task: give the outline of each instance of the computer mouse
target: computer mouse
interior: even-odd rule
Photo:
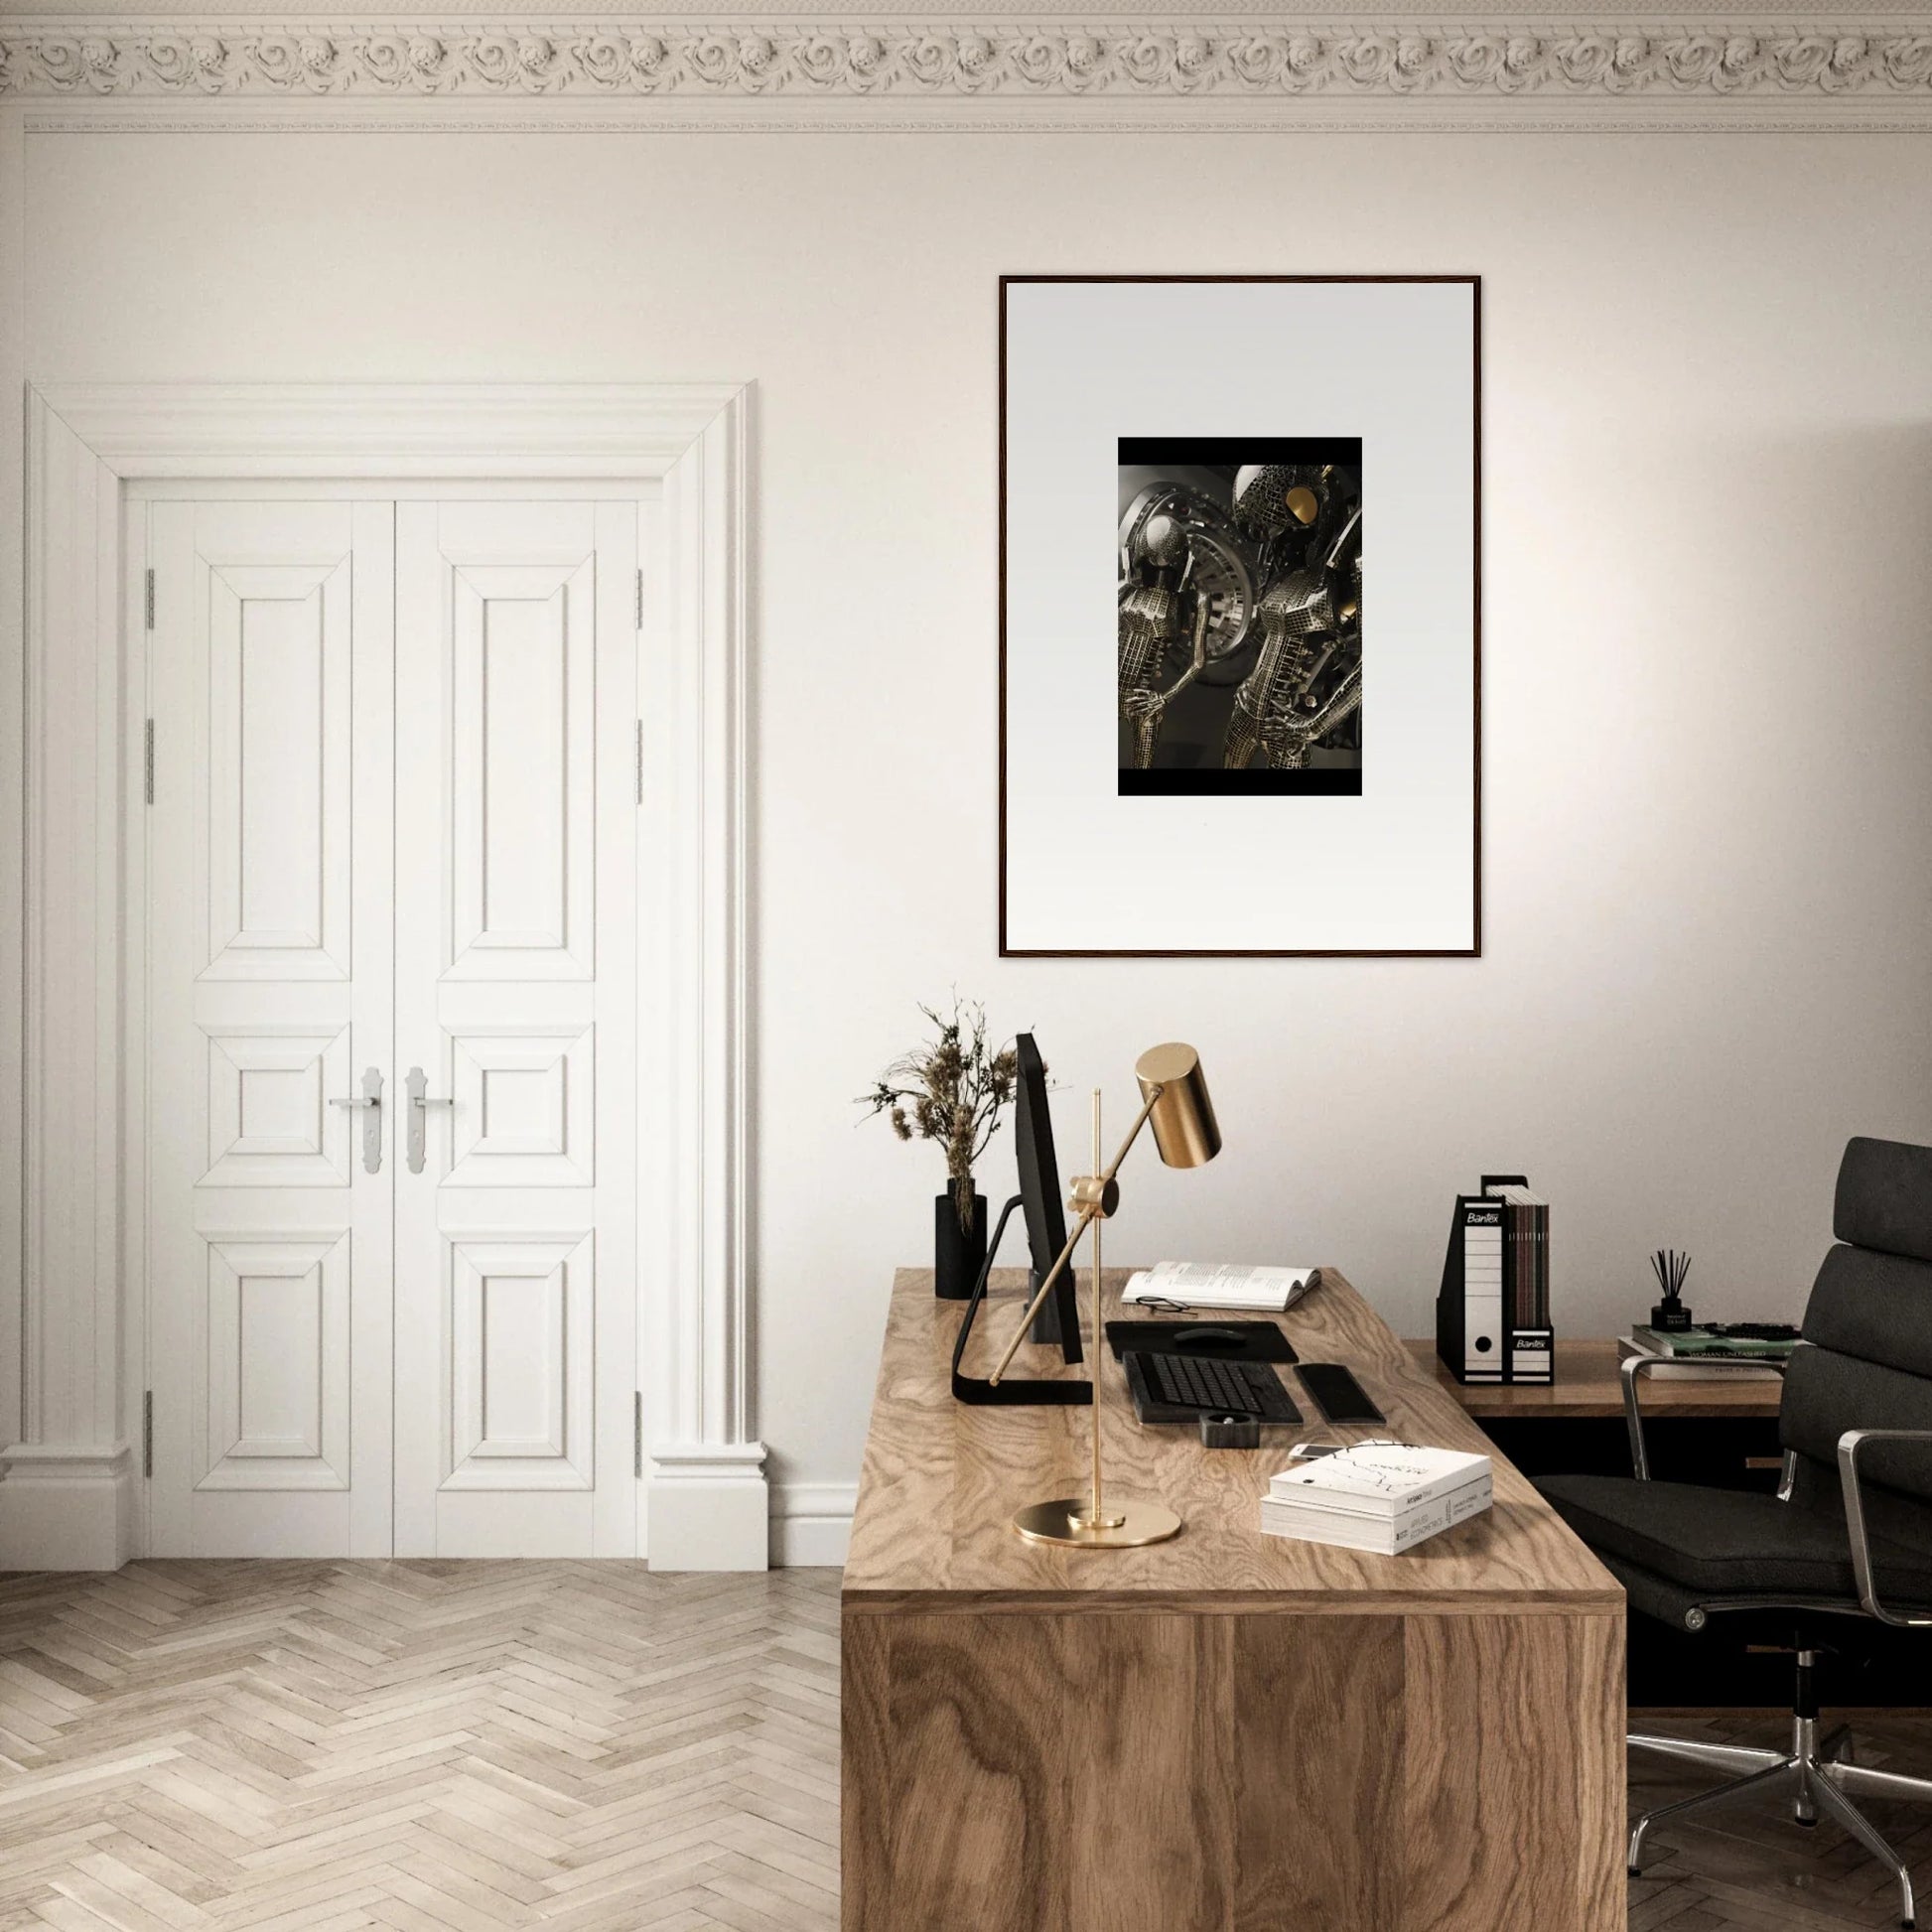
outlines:
[[[1239,1330],[1222,1326],[1203,1325],[1176,1332],[1173,1337],[1173,1345],[1178,1350],[1199,1350],[1224,1347],[1230,1344],[1241,1346],[1246,1340]]]

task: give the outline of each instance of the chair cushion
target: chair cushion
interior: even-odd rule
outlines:
[[[1932,1263],[1841,1243],[1827,1252],[1804,1312],[1803,1338],[1820,1349],[1880,1365],[1926,1380],[1924,1423],[1932,1423]]]
[[[1537,1485],[1584,1542],[1687,1588],[1708,1595],[1792,1593],[1801,1596],[1857,1597],[1843,1518],[1758,1493],[1601,1475],[1555,1475],[1538,1479]],[[1871,1547],[1880,1594],[1923,1601],[1932,1599],[1932,1554],[1873,1537]]]
[[[1838,1178],[1834,1209],[1834,1234],[1840,1242],[1932,1262],[1932,1148],[1857,1136],[1848,1143]]]

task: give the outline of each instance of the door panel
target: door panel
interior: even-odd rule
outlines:
[[[324,1232],[310,1239],[206,1234],[209,1345],[199,1490],[349,1490],[352,1465],[348,1436],[350,1233]]]
[[[392,509],[387,503],[197,503],[168,500],[149,505],[149,541],[157,588],[148,676],[156,732],[155,800],[148,814],[149,1237],[154,1452],[149,1546],[155,1555],[385,1555],[390,1547],[391,1173],[364,1170],[359,1112],[333,1103],[360,1094],[363,1068],[391,1063],[391,738]]]
[[[207,602],[209,978],[347,979],[351,869],[335,835],[346,822],[351,753],[350,560],[346,555],[334,567],[207,567],[203,582]]]
[[[593,979],[591,928],[595,767],[594,719],[595,568],[589,555],[578,565],[518,569],[451,566],[453,729],[449,793],[453,838],[453,948],[446,974],[458,980]]]
[[[422,1170],[397,1174],[398,1555],[627,1554],[634,1546],[628,1366],[633,1351],[633,781],[636,503],[445,501],[400,503],[397,528],[398,705],[397,1068],[426,1075]]]

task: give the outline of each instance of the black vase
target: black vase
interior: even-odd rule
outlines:
[[[968,1300],[986,1258],[988,1235],[988,1201],[974,1188],[971,1199],[970,1232],[962,1227],[953,1190],[949,1185],[935,1200],[935,1251],[934,1266],[935,1296],[941,1299]]]

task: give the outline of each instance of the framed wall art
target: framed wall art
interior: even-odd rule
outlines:
[[[1476,955],[1480,949],[1479,723],[1480,294],[1479,277],[1011,277],[1001,279],[1000,950],[1007,955]]]

